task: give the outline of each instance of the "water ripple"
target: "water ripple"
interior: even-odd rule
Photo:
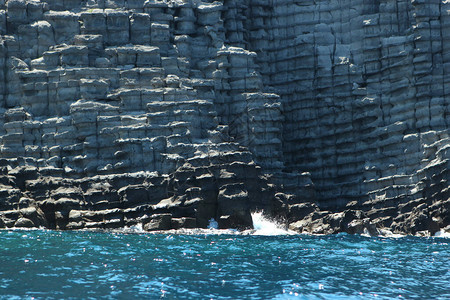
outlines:
[[[394,298],[431,299],[450,299],[450,248],[448,239],[424,238],[371,238],[347,235],[325,236],[304,236],[294,235],[272,236],[119,234],[92,232],[18,231],[0,231],[2,246],[0,250],[0,299],[29,298],[69,298],[73,297],[90,298],[158,298],[162,297],[182,299],[204,298],[237,299],[390,299]]]

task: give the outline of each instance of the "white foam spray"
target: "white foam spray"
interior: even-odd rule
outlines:
[[[450,232],[449,232],[442,230],[437,232],[436,232],[434,236],[434,237],[445,238],[450,238]]]
[[[218,229],[218,222],[213,218],[212,217],[209,221],[208,229]]]
[[[271,220],[264,216],[263,211],[258,211],[260,212],[255,212],[251,214],[252,218],[254,230],[253,235],[289,235],[296,234],[295,232],[287,230],[280,224],[275,221]]]
[[[133,225],[129,227],[128,226],[124,227],[121,231],[125,233],[145,233],[145,229],[144,231],[142,223],[138,223],[138,224]]]

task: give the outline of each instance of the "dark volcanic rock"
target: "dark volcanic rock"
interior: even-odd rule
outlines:
[[[15,222],[14,226],[18,228],[27,228],[36,227],[36,226],[34,222],[27,218],[21,217]]]
[[[263,1],[259,0],[193,1],[102,1],[10,0],[0,2],[0,163],[0,227],[35,226],[63,229],[98,228],[108,229],[141,224],[148,230],[207,227],[211,218],[217,220],[221,228],[252,228],[251,212],[261,210],[285,220],[292,229],[301,232],[328,233],[344,232],[377,234],[382,229],[420,235],[431,235],[450,225],[449,118],[448,83],[450,62],[448,36],[450,2],[400,0],[395,4],[377,1]]]
[[[164,230],[168,230],[172,228],[172,215],[170,214],[155,214],[150,218],[149,222],[144,225],[144,230],[149,231]]]
[[[183,217],[181,218],[172,218],[171,221],[171,228],[174,229],[179,229],[183,228],[188,229],[196,228],[197,226],[197,222],[195,218]]]

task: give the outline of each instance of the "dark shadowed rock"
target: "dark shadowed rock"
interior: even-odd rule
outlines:
[[[289,220],[299,220],[303,219],[315,211],[319,210],[316,204],[312,203],[302,203],[298,204],[294,204],[289,206]]]
[[[184,217],[182,218],[172,218],[171,221],[171,228],[174,229],[179,229],[184,228],[189,229],[196,228],[197,226],[197,222],[195,218],[192,218]]]
[[[168,230],[172,228],[172,215],[170,214],[156,214],[151,216],[150,220],[148,223],[144,224],[144,230],[149,231]]]
[[[46,227],[48,226],[45,216],[41,209],[31,206],[32,207],[25,208],[20,210],[21,215],[22,213],[23,218],[26,218],[32,221],[36,226],[37,227],[41,226]]]
[[[218,210],[219,221],[218,219],[219,228],[223,229],[227,228],[244,229],[253,228],[250,210],[249,195],[243,184],[227,184],[221,188],[217,199],[218,205]]]
[[[220,229],[235,229],[242,230],[251,229],[253,228],[253,224],[252,220],[251,215],[250,213],[246,213],[242,212],[244,213],[236,213],[232,215],[224,215],[220,216],[218,220],[218,224]]]
[[[348,223],[346,232],[350,233],[351,234],[368,234],[372,236],[376,236],[380,233],[378,229],[376,228],[375,224],[372,223],[369,218],[364,218],[366,219],[358,219],[354,220],[349,223]]]

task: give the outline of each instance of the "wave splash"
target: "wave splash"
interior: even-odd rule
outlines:
[[[143,229],[143,224],[141,223],[131,226],[127,226],[123,228],[109,230],[110,232],[117,233],[130,234],[134,233],[139,234],[173,234],[196,235],[207,235],[211,234],[218,235],[224,234],[239,235],[276,236],[274,235],[295,235],[299,234],[291,230],[287,230],[285,226],[278,222],[265,216],[262,211],[258,211],[251,214],[253,225],[253,229],[250,229],[242,231],[235,229],[219,229],[218,222],[213,218],[210,219],[207,228],[184,229],[186,228],[148,232]],[[102,231],[100,230],[90,230],[89,229],[80,231]]]
[[[252,218],[254,230],[252,234],[255,235],[292,235],[297,233],[285,229],[283,225],[273,220],[268,219],[263,213],[262,211],[252,213]]]

